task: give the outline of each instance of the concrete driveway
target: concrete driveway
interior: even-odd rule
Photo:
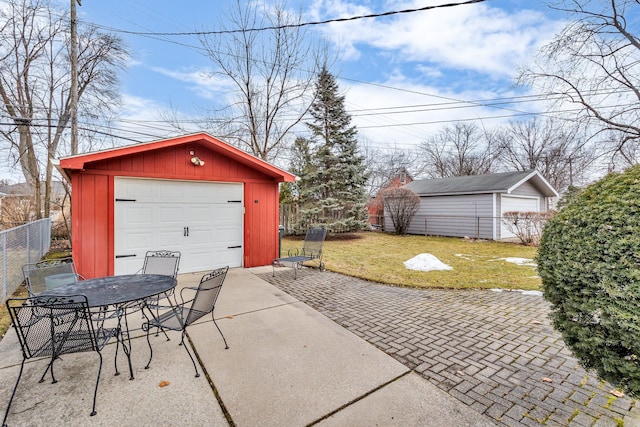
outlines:
[[[501,424],[510,426],[533,425],[610,426],[640,426],[640,409],[637,401],[628,397],[617,397],[611,392],[615,388],[582,369],[551,326],[548,318],[549,306],[539,294],[514,291],[410,289],[377,284],[333,273],[304,269],[294,281],[291,272],[277,271],[275,277],[265,273],[260,277],[307,304],[388,354],[464,404]]]
[[[389,355],[340,326],[325,316],[245,269],[231,269],[227,277],[217,304],[216,319],[229,344],[230,349],[225,349],[221,337],[209,317],[189,328],[189,345],[196,355],[201,375],[198,379],[184,349],[178,346],[180,335],[169,331],[171,341],[166,341],[163,335],[152,337],[153,359],[149,369],[144,368],[149,356],[147,342],[139,328],[141,317],[139,312],[129,315],[133,332],[132,355],[135,379],[130,381],[127,374],[114,376],[114,344],[109,344],[103,351],[104,364],[98,393],[97,416],[89,416],[99,357],[94,353],[66,355],[56,362],[57,384],[37,382],[47,363],[46,359],[28,362],[7,421],[9,426],[39,426],[43,425],[76,426],[252,426],[419,426],[488,427],[495,425],[490,418],[477,412],[449,395]],[[21,357],[15,331],[11,329],[0,343],[0,411],[4,412],[18,374]],[[178,286],[196,286],[202,274],[185,274],[178,277]],[[126,361],[120,351],[119,362],[120,370],[124,370]]]

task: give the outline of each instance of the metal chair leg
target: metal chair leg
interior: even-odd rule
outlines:
[[[186,336],[186,332],[184,329],[182,332],[181,345],[182,345],[189,356],[191,360],[194,367],[196,373],[195,377],[199,377],[200,375],[197,368],[194,358],[184,342],[185,334]]]
[[[97,412],[96,411],[96,403],[97,393],[101,372],[103,360],[102,355],[98,350],[99,360],[100,358],[98,373],[95,387],[94,392],[93,400],[92,411],[89,416],[95,416]]]
[[[24,364],[26,359],[23,359],[22,363],[21,364],[19,374],[8,404],[4,416],[2,424],[2,427],[7,427],[6,421],[8,416],[9,411],[16,393],[17,388],[23,372]]]
[[[150,356],[148,362],[145,367],[145,369],[149,369],[151,361],[152,361],[153,353],[152,346],[150,340],[149,334],[150,330],[150,327],[147,323],[146,330],[146,338],[150,352]],[[143,323],[143,327],[144,329],[144,325]]]
[[[214,324],[218,330],[223,339],[225,345],[225,349],[228,349],[229,347],[223,334],[221,330],[217,324],[213,315],[213,311],[212,313],[212,319]]]

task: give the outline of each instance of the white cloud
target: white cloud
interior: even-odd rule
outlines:
[[[510,76],[518,65],[526,61],[538,47],[547,41],[559,28],[560,23],[546,18],[543,13],[531,10],[511,12],[484,4],[476,4],[395,15],[388,18],[365,19],[336,23],[319,27],[325,37],[342,50],[344,60],[358,59],[369,46],[390,54],[397,63],[413,61],[435,63],[442,67],[471,70],[486,73],[493,73],[503,76]],[[332,0],[316,3],[312,13],[318,15],[323,11],[323,17],[350,16],[360,13],[373,13],[369,9],[353,5],[347,1]],[[423,1],[409,4],[395,4],[396,8],[424,7]]]
[[[206,68],[202,68],[190,70],[172,70],[161,67],[152,67],[152,70],[157,73],[183,83],[187,83],[186,88],[196,94],[198,97],[209,101],[214,100],[218,101],[231,91],[235,89],[232,83],[229,79],[213,73],[211,69]]]
[[[459,102],[456,100],[483,100],[509,96],[513,94],[506,91],[497,92],[475,88],[457,92],[452,88],[439,87],[413,81],[398,72],[394,72],[390,78],[379,85],[356,83],[346,80],[340,82],[340,87],[346,96],[346,106],[352,116],[352,123],[357,126],[359,134],[367,140],[369,145],[378,148],[393,147],[414,149],[419,143],[438,131],[447,123],[458,120],[476,120],[478,124],[490,128],[506,122],[508,118],[504,117],[488,119],[493,116],[508,116],[516,113],[512,111]],[[520,110],[533,106],[506,105],[505,107]]]
[[[162,104],[155,100],[146,98],[133,96],[124,94],[122,97],[122,107],[120,111],[120,119],[116,120],[115,128],[113,132],[115,134],[142,141],[146,141],[173,136],[186,133],[180,130],[171,125],[169,118],[172,118],[181,123],[181,126],[186,127],[186,132],[196,132],[201,129],[194,125],[190,125],[192,117],[170,109],[167,105]]]

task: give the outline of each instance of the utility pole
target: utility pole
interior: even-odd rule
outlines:
[[[77,68],[78,52],[76,6],[76,2],[81,6],[81,0],[70,0],[70,20],[71,42],[71,86],[70,91],[71,127],[71,154],[74,155],[78,153],[78,91]]]

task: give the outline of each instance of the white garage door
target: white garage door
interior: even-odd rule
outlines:
[[[114,236],[115,256],[114,274],[133,274],[142,267],[145,253],[149,250],[176,250],[181,252],[179,273],[204,271],[227,265],[237,267],[242,265],[243,247],[243,184],[120,178],[115,178]]]
[[[501,198],[501,217],[504,212],[520,211],[525,212],[539,212],[539,198],[527,197],[503,196]],[[501,232],[500,239],[516,237],[502,221],[501,223]]]

